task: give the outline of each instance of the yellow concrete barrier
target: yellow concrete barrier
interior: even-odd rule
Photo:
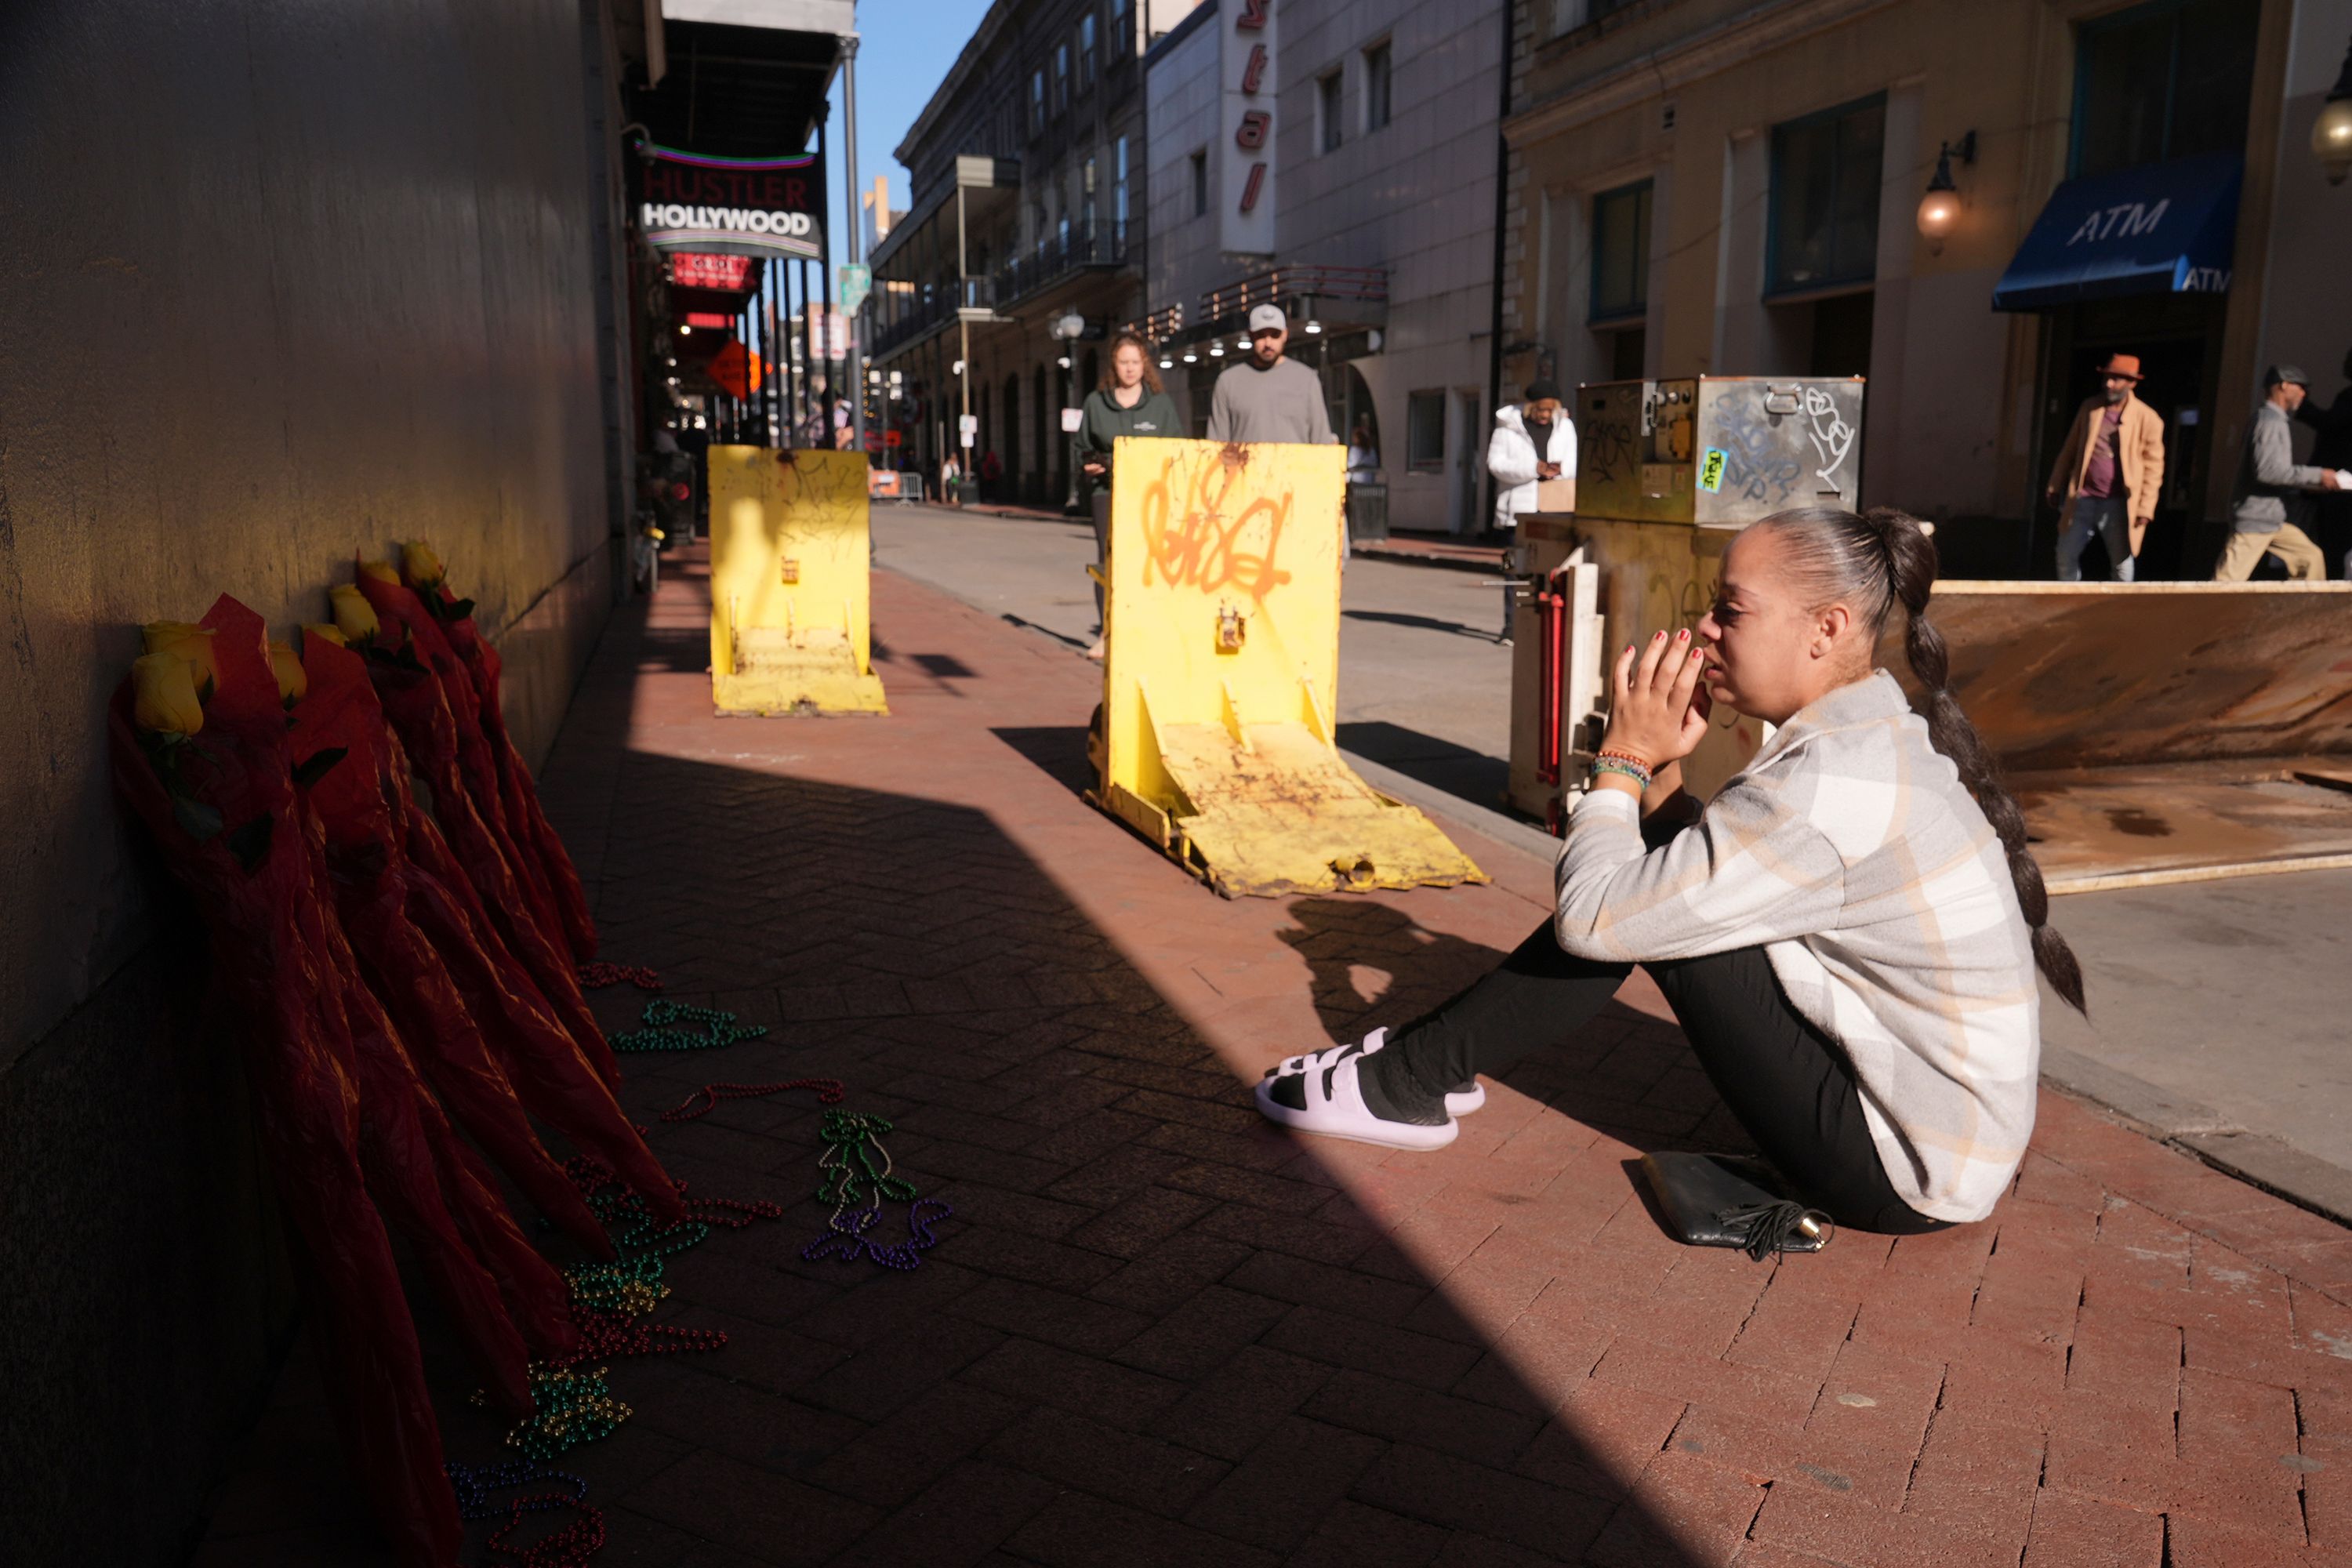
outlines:
[[[1122,438],[1114,447],[1100,781],[1089,797],[1228,897],[1486,881],[1485,875],[1418,811],[1376,792],[1339,759],[1335,742],[1344,457],[1341,447]]]
[[[887,713],[884,691],[870,662],[867,464],[860,453],[713,445],[707,456],[710,492],[711,660],[715,705],[721,713]]]

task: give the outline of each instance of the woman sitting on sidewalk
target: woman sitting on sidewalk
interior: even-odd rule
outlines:
[[[2076,960],[2046,920],[2047,897],[2018,805],[1995,780],[1990,754],[1947,688],[1946,647],[1924,613],[1937,570],[1934,544],[1909,516],[1803,509],[1759,521],[1730,544],[1716,605],[1696,628],[1626,649],[1614,667],[1612,714],[1591,789],[1576,803],[1556,869],[1557,913],[1484,979],[1415,1025],[1282,1063],[1256,1090],[1265,1115],[1297,1129],[1416,1151],[1444,1146],[1485,1096],[1475,1079],[1574,1032],[1599,1013],[1636,963],[1656,980],[1721,1098],[1800,1199],[1849,1227],[1903,1235],[1986,1216],[2021,1161],[2034,1121],[2039,1048],[2037,966],[2062,999],[2083,1007]],[[1711,700],[1780,727],[1752,762],[1672,838],[1645,852],[1642,816],[1688,817],[1678,766],[1705,733]],[[1882,628],[1900,605],[1910,668],[1930,698],[1924,721],[1874,658]]]

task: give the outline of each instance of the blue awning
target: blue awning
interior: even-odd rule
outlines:
[[[2152,293],[2226,292],[2231,279],[2242,161],[2240,154],[2222,153],[2141,166],[2066,182],[2054,193],[1993,291],[1994,309],[2015,311],[2045,310],[2085,300]]]

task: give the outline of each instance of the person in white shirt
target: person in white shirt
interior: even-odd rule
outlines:
[[[1494,527],[1504,533],[1516,529],[1518,515],[1538,510],[1538,482],[1543,479],[1576,477],[1577,440],[1572,420],[1568,417],[1556,383],[1539,378],[1526,386],[1522,404],[1498,409],[1486,459],[1496,487]]]
[[[1937,568],[1935,548],[1916,521],[1898,512],[1801,509],[1759,521],[1729,544],[1716,605],[1695,626],[1622,651],[1615,667],[1607,731],[1557,861],[1555,914],[1488,975],[1418,1023],[1280,1063],[1256,1090],[1263,1114],[1297,1129],[1402,1149],[1443,1148],[1486,1094],[1476,1081],[1595,1019],[1635,963],[1656,981],[1720,1098],[1798,1200],[1847,1227],[1906,1235],[1986,1217],[2021,1164],[2035,1119],[2040,1040],[2036,969],[2063,1001],[2083,1007],[2082,973],[2066,942],[2046,924],[2049,900],[2018,803],[1995,778],[1991,756],[1950,693],[1945,643],[1926,613]],[[1691,819],[1678,766],[1705,733],[1714,701],[1778,727],[1756,757]],[[1921,713],[1874,657],[1899,609]]]
[[[1370,483],[1377,480],[1380,460],[1369,421],[1359,421],[1351,434],[1347,454],[1347,479],[1349,483]]]

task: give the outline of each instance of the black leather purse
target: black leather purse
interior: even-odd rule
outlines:
[[[1741,1248],[1758,1262],[1778,1254],[1819,1252],[1835,1233],[1829,1215],[1789,1197],[1768,1165],[1759,1160],[1743,1156],[1669,1152],[1645,1153],[1639,1162],[1642,1173],[1678,1237],[1687,1245]]]

